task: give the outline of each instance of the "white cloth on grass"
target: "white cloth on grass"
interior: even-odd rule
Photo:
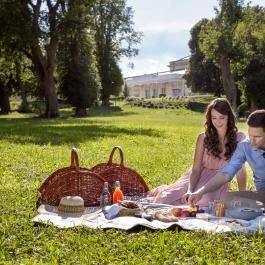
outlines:
[[[217,232],[215,233],[226,232],[255,233],[257,231],[265,232],[265,215],[260,216],[255,219],[248,221],[237,219],[233,219],[225,217],[217,218],[212,218],[208,221],[195,218],[188,218],[184,219],[180,218],[177,222],[164,222],[157,220],[148,220],[144,218],[129,216],[122,216],[111,219],[107,219],[101,209],[93,212],[86,208],[85,214],[80,217],[69,217],[65,218],[55,213],[42,212],[40,207],[39,214],[32,219],[35,223],[42,223],[55,226],[59,228],[68,228],[78,226],[83,226],[94,229],[102,228],[103,229],[112,228],[125,230],[129,230],[140,226],[156,230],[157,229],[167,229],[177,227],[187,230],[200,230],[208,232]],[[110,214],[117,214],[113,212]],[[108,216],[112,218],[114,216]]]

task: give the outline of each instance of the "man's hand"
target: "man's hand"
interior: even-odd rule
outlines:
[[[202,198],[203,194],[199,192],[196,192],[189,194],[188,200],[188,204],[193,207],[197,204],[198,201]]]
[[[194,192],[190,194],[188,200],[188,204],[191,206],[195,206],[200,199],[202,198],[203,194],[204,194],[215,191],[216,190],[226,183],[230,181],[230,178],[228,174],[226,173],[221,172],[217,172],[214,177],[209,180],[205,185],[195,192]]]

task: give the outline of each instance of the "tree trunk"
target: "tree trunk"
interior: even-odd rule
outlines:
[[[250,101],[250,111],[252,112],[258,109],[258,105],[255,99],[253,98],[251,98]]]
[[[46,72],[44,76],[42,84],[43,86],[45,97],[46,106],[45,117],[50,118],[57,117],[59,116],[58,109],[58,103],[54,80],[53,75],[52,73]]]
[[[0,84],[0,107],[1,109],[0,114],[7,114],[9,113],[11,109],[10,110],[10,105],[8,89],[2,84]]]
[[[29,108],[27,99],[27,95],[25,87],[22,83],[21,80],[21,66],[19,61],[17,59],[15,63],[16,67],[16,80],[17,86],[20,91],[21,101],[21,111],[26,112],[28,112]]]
[[[23,110],[27,110],[29,109],[29,105],[28,104],[26,90],[24,86],[25,85],[20,85],[21,93],[21,102],[22,100],[21,105]]]
[[[103,96],[101,96],[102,104],[102,106],[110,106],[109,96],[105,95]]]
[[[57,117],[59,116],[57,95],[56,93],[54,77],[53,77],[55,65],[55,56],[57,49],[57,42],[53,41],[50,45],[46,47],[46,56],[43,55],[41,50],[39,46],[35,47],[31,47],[32,55],[32,60],[35,66],[40,82],[42,89],[43,89],[46,103],[45,117],[50,118]]]
[[[237,92],[234,80],[234,78],[231,72],[230,61],[228,57],[223,55],[222,55],[220,59],[220,64],[222,79],[225,93],[227,98],[231,104],[232,107],[235,112],[237,108]]]
[[[85,108],[76,108],[75,115],[75,117],[87,117],[88,116],[87,109]]]

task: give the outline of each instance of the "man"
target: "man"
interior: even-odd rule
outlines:
[[[229,203],[233,200],[237,200],[241,202],[243,206],[260,207],[265,207],[265,110],[257,110],[250,114],[247,120],[249,139],[239,143],[230,161],[209,181],[201,188],[191,194],[188,199],[188,203],[191,205],[195,205],[202,197],[206,193],[211,192],[219,188],[224,184],[232,180],[238,170],[241,168],[245,161],[247,161],[253,172],[254,183],[257,191],[228,192],[221,199],[225,201],[227,207],[229,207]]]

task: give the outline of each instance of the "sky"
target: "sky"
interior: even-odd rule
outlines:
[[[218,0],[127,0],[127,6],[131,6],[134,11],[133,21],[134,21],[134,30],[143,32],[144,36],[140,44],[136,45],[140,52],[137,56],[130,59],[122,58],[119,64],[124,77],[160,72],[169,70],[168,65],[170,61],[177,60],[189,55],[189,51],[188,42],[190,38],[190,30],[197,22],[203,18],[212,19],[215,15],[214,7],[218,6]],[[256,5],[265,6],[265,0],[252,0],[250,5]],[[132,69],[128,66],[129,62],[134,64],[134,68]],[[246,3],[251,1],[245,1]]]

